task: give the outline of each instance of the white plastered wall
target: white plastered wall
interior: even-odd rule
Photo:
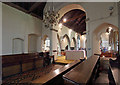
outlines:
[[[2,55],[2,3],[0,1],[0,55]],[[0,85],[2,84],[2,57],[0,57]]]
[[[3,25],[2,30],[2,34],[3,32],[2,37],[3,37],[2,41],[3,45],[2,46],[3,50],[2,48],[3,55],[12,54],[12,39],[15,38],[20,38],[24,40],[24,53],[28,53],[28,34],[37,34],[39,36],[39,40],[41,38],[42,28],[42,22],[41,20],[30,15],[16,9],[5,4],[2,4],[2,27]],[[41,47],[39,47],[38,46],[37,51],[41,52],[39,51],[41,51]],[[40,46],[40,44],[38,45]]]

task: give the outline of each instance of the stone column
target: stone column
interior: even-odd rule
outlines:
[[[50,30],[50,56],[52,56],[52,50],[53,52],[52,43],[52,31]],[[50,27],[50,29],[52,29],[54,27]]]

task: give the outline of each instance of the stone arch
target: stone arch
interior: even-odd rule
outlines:
[[[70,39],[68,35],[66,33],[63,37],[63,39],[66,38],[68,43],[68,50],[70,50]]]
[[[74,36],[72,39],[74,43],[74,51],[76,48],[76,40]],[[71,42],[72,42],[72,41],[71,40]]]
[[[104,23],[100,25],[93,31],[93,35],[94,33],[98,38],[99,36],[99,35],[106,31],[108,27],[112,27],[114,30],[118,31],[118,27],[112,24],[106,23]]]
[[[106,22],[102,24],[97,27],[93,32],[93,54],[97,53],[100,54],[101,53],[100,48],[100,36],[103,32],[104,34],[108,28],[108,27],[112,27],[114,30],[118,31],[118,27],[112,24],[108,23],[106,23]]]
[[[61,7],[63,8],[59,8],[61,9],[57,12],[60,14],[60,18],[61,17],[66,13],[71,10],[78,9],[79,9],[85,12],[86,13],[85,9],[79,4],[75,3],[76,4],[72,4],[68,3],[69,4],[62,4],[65,5]]]

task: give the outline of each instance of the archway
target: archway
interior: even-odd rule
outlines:
[[[61,8],[60,9],[58,13],[60,14],[60,18],[66,13],[71,10],[78,9],[79,9],[85,12],[85,9],[79,4],[68,4],[66,5]]]
[[[93,54],[101,54],[101,52],[100,47],[101,49],[100,45],[101,47],[101,39],[102,41],[101,37],[103,34],[105,39],[105,35],[108,37],[110,37],[106,35],[108,35],[108,31],[107,33],[108,29],[112,28],[114,31],[118,31],[118,27],[117,27],[114,25],[108,23],[104,23],[100,25],[94,30],[93,35]],[[117,34],[118,36],[118,33]],[[117,39],[117,41],[118,41],[118,40]]]
[[[75,50],[76,48],[76,41],[75,37],[73,37],[71,43],[71,50]]]
[[[62,50],[70,50],[70,40],[68,35],[66,33],[62,38],[61,42]],[[66,46],[65,47],[65,45],[66,45]]]
[[[67,5],[60,9],[59,12],[60,16],[60,20],[59,23],[67,27],[68,28],[72,29],[74,31],[82,35],[85,35],[86,27],[86,12],[83,7],[79,4],[67,4]],[[76,45],[77,44],[72,44],[76,46],[74,47],[78,49],[80,48],[80,44],[78,48]],[[73,42],[77,40],[73,39],[72,38]],[[66,20],[66,21],[63,20],[67,19]],[[83,47],[85,47],[84,45]],[[80,40],[79,41],[80,43]]]

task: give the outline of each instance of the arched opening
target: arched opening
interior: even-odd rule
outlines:
[[[86,47],[86,42],[85,44],[86,36],[86,13],[83,7],[78,4],[72,4],[68,5],[64,7],[59,10],[60,15],[60,19],[59,24],[60,26],[61,24],[70,29],[74,31],[74,32],[79,34],[85,36],[85,39],[81,39],[81,42],[79,37],[79,41],[78,39],[77,42],[79,45],[76,46],[76,44],[72,44],[70,45],[73,45],[71,49],[73,50],[73,49],[77,49],[77,51],[80,47],[80,41],[81,43],[81,47],[85,49]],[[73,40],[71,42],[77,41],[75,39],[71,39]],[[74,37],[70,35],[69,37],[72,38],[70,37]],[[75,47],[76,48],[73,48],[74,46],[75,45]],[[63,27],[62,29],[64,29]]]
[[[70,50],[70,40],[68,35],[66,34],[62,37],[61,44],[61,50],[64,50],[62,51],[66,50]]]
[[[117,53],[118,51],[118,38],[119,40],[118,36],[119,38],[118,33],[118,27],[115,26],[111,24],[107,23],[104,23],[102,24],[95,29],[93,35],[93,42],[94,40],[93,44],[94,44],[93,48],[93,52],[96,53],[104,54],[105,56],[109,56],[105,54],[111,54],[109,55],[110,57],[114,56],[113,53]]]
[[[85,35],[86,27],[86,13],[84,9],[85,8],[81,8],[83,7],[79,5],[81,4],[69,4],[68,6],[68,3],[65,7],[65,3],[63,7],[62,5],[63,9],[62,7],[59,11],[60,16],[59,23],[57,27],[59,27],[58,33],[60,37],[60,40],[61,42],[59,46],[59,38],[58,41],[59,48],[61,44],[61,52],[62,56],[67,57],[65,56],[68,51],[71,52],[73,52],[70,50],[76,50],[77,48],[77,41],[79,45],[78,46],[78,50],[80,47],[80,37],[78,41],[76,40],[77,38],[76,34],[81,35]],[[78,52],[80,52],[79,50]],[[78,53],[77,55],[79,55]],[[65,59],[67,59],[66,57]]]
[[[76,48],[76,39],[73,37],[71,41],[71,48],[70,46],[71,50],[75,50]]]
[[[60,18],[66,13],[71,10],[78,9],[79,9],[85,12],[85,9],[79,4],[69,4],[63,7],[59,10]]]

